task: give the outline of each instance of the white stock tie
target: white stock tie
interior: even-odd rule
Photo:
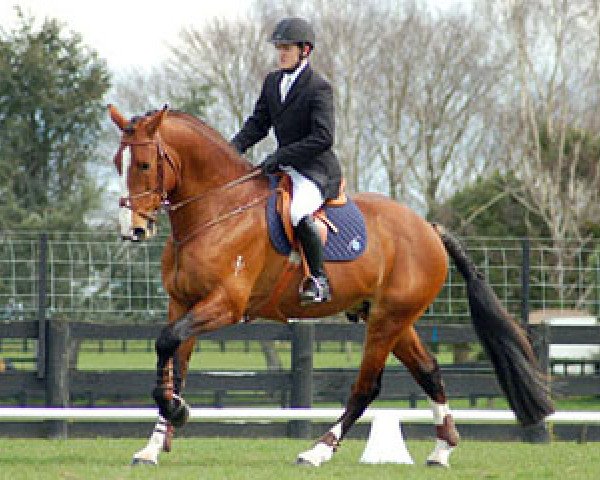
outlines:
[[[280,88],[281,102],[283,103],[291,87],[292,82],[293,84],[294,76],[291,74],[284,74],[280,84]]]

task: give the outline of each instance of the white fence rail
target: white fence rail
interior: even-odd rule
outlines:
[[[82,421],[112,421],[116,420],[131,421],[156,421],[158,411],[154,408],[93,408],[85,407],[63,408],[33,407],[0,407],[0,421],[30,421],[59,420]],[[190,421],[256,421],[279,420],[337,420],[343,412],[343,409],[329,408],[292,409],[270,408],[191,408]],[[382,409],[372,408],[366,410],[359,422],[371,421],[379,415],[396,415],[401,422],[432,422],[432,412],[427,409]],[[514,414],[508,410],[492,410],[458,409],[452,412],[456,421],[516,422]],[[545,420],[556,423],[572,423],[585,422],[600,423],[600,411],[561,411],[551,415]]]

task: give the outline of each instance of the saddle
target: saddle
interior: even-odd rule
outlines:
[[[351,261],[362,255],[366,247],[367,239],[367,233],[363,215],[353,200],[345,194],[342,187],[340,193],[336,199],[327,201],[319,211],[315,212],[314,216],[319,227],[324,248],[324,258],[325,262],[338,261]],[[292,192],[291,185],[291,178],[286,175],[277,174],[269,176],[272,192],[267,201],[266,212],[268,231],[271,243],[275,250],[282,255],[289,256],[293,250],[299,250],[298,245],[291,222],[290,209]]]
[[[292,197],[292,182],[290,176],[286,174],[282,174],[276,189],[277,195],[276,209],[281,219],[286,237],[291,246],[298,247],[298,242],[296,238],[291,220],[290,209]],[[320,232],[321,240],[323,245],[327,244],[328,229],[337,234],[339,231],[338,227],[328,218],[327,211],[327,207],[332,206],[342,206],[346,204],[348,200],[345,193],[345,180],[342,180],[337,198],[327,200],[323,206],[312,215],[315,220]]]
[[[291,221],[290,208],[292,196],[292,184],[291,179],[287,174],[269,175],[270,187],[272,191],[267,201],[266,210],[266,216],[268,232],[272,246],[279,254],[288,256],[289,260],[274,285],[270,295],[265,301],[263,307],[263,315],[272,315],[278,318],[286,318],[279,310],[279,303],[282,293],[297,271],[301,263],[306,276],[307,272],[306,262],[299,246],[299,242],[295,237]],[[367,233],[363,215],[353,200],[344,193],[343,182],[338,198],[326,202],[322,208],[313,214],[319,227],[324,248],[324,262],[345,262],[354,260],[365,252],[367,241]],[[302,257],[298,258],[294,253],[299,250]]]

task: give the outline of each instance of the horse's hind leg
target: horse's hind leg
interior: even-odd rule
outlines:
[[[133,465],[143,464],[154,465],[158,465],[158,456],[162,451],[169,452],[171,449],[174,432],[174,426],[159,413],[158,418],[147,444],[144,448],[134,454],[132,462]],[[188,369],[189,362],[195,343],[195,336],[183,342],[177,350],[176,354],[173,358],[173,373],[174,393],[179,394],[183,388]]]
[[[449,408],[439,367],[436,359],[423,345],[414,328],[410,327],[405,335],[400,338],[392,350],[394,354],[408,369],[427,395],[431,404],[436,431],[436,444],[434,449],[427,459],[427,465],[434,465],[449,466],[449,456],[452,450],[458,445],[459,435]]]
[[[364,412],[368,406],[379,394],[381,385],[381,379],[385,363],[393,345],[395,344],[396,326],[391,324],[387,325],[387,331],[382,331],[381,327],[372,319],[368,323],[362,362],[356,383],[352,387],[352,391],[344,412],[331,429],[322,436],[311,449],[301,453],[296,460],[298,464],[317,466],[331,459],[341,440]]]

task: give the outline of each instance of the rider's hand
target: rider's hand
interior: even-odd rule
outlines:
[[[238,143],[234,140],[233,140],[229,142],[232,147],[237,151],[237,153],[241,155],[245,153],[245,152]]]
[[[279,171],[279,167],[278,162],[276,156],[270,153],[265,159],[259,166],[264,174],[273,174]]]

